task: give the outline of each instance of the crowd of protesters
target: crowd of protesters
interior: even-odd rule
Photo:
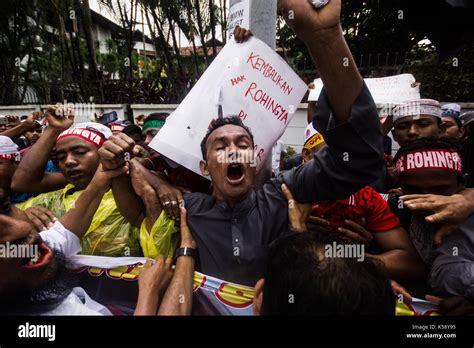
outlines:
[[[60,104],[22,118],[2,117],[0,132],[0,243],[38,245],[40,253],[34,258],[1,257],[0,308],[1,313],[38,314],[111,314],[103,305],[87,306],[82,299],[88,295],[74,282],[74,275],[69,270],[69,258],[76,254],[112,257],[149,257],[138,278],[139,292],[134,314],[141,315],[190,315],[192,311],[193,275],[195,271],[229,282],[254,287],[253,313],[269,315],[394,315],[397,299],[408,303],[415,297],[435,302],[441,315],[474,315],[474,209],[473,166],[474,114],[453,103],[444,105],[432,99],[422,99],[396,105],[387,116],[380,114],[351,56],[339,24],[339,1],[331,1],[325,8],[315,11],[307,1],[281,1],[281,11],[290,27],[306,45],[325,86],[311,110],[301,153],[284,161],[284,145],[278,140],[273,149],[273,178],[255,189],[256,168],[246,159],[253,158],[254,141],[252,132],[237,115],[218,118],[211,124],[201,144],[200,176],[150,148],[150,143],[166,123],[168,113],[150,113],[140,125],[120,121],[75,123],[73,111]],[[358,246],[359,255],[329,255],[327,246]],[[400,147],[393,157],[384,138],[390,133]],[[238,43],[246,40],[252,33],[238,26],[234,35]],[[290,7],[298,21],[285,17]],[[162,240],[168,238],[170,247],[164,250]],[[224,150],[232,160],[221,161]],[[350,57],[348,66],[339,63]]]

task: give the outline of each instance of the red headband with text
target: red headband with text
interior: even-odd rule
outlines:
[[[66,137],[73,136],[79,137],[83,139],[100,148],[103,144],[105,140],[104,136],[99,132],[89,128],[71,128],[73,129],[68,129],[64,131],[58,136],[57,141],[58,141]]]
[[[16,154],[1,154],[0,152],[0,160],[7,160],[11,161],[16,159]]]
[[[396,162],[396,168],[397,174],[416,170],[429,169],[439,169],[446,170],[460,174],[462,174],[462,161],[458,153],[445,149],[422,149],[416,150],[404,154],[399,157]]]

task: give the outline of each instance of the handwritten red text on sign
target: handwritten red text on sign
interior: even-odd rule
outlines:
[[[250,98],[267,110],[271,110],[273,114],[278,120],[282,122],[287,123],[288,115],[288,111],[280,104],[272,98],[269,94],[265,92],[261,89],[257,89],[257,84],[253,81],[245,93],[245,97],[251,96]]]
[[[262,73],[264,77],[269,78],[285,93],[289,96],[294,88],[290,86],[270,63],[266,63],[264,59],[260,57],[260,55],[251,52],[247,60],[247,61],[253,69],[258,70]]]

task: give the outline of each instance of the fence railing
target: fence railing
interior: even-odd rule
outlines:
[[[61,81],[45,83],[34,82],[0,85],[0,105],[37,104],[46,104],[66,101],[75,102],[117,103],[138,104],[159,103],[172,104],[180,103],[199,77],[191,74],[184,76],[173,76],[154,78],[145,78],[110,80],[95,80],[79,81],[75,83]],[[463,57],[458,57],[462,64],[459,68],[455,67],[451,68],[444,63],[432,61],[428,64],[411,63],[424,60],[429,55],[415,55],[406,53],[402,54],[396,52],[392,53],[361,54],[354,57],[361,74],[365,77],[382,77],[394,75],[406,72],[413,74],[417,79],[421,78],[422,85],[427,86],[426,94],[434,98],[441,99],[446,98],[437,92],[435,86],[439,84],[434,73],[438,72],[445,72],[449,69],[450,78],[463,82],[454,84],[458,88],[463,88],[469,92],[464,93],[464,100],[474,100],[473,81],[467,81],[462,75],[467,71],[473,74],[474,68],[474,62],[465,62]],[[317,77],[317,73],[312,62],[309,58],[296,62],[290,57],[286,57],[299,75],[307,82]],[[443,88],[450,87],[444,84]]]

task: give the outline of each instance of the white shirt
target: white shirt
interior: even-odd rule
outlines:
[[[106,307],[91,299],[83,289],[79,287],[75,287],[69,295],[64,300],[60,305],[53,310],[42,314],[43,315],[113,315]],[[68,259],[74,255],[81,251],[80,241],[78,237],[70,231],[65,228],[59,221],[56,221],[53,227],[46,231],[40,232],[40,235],[44,242],[48,244],[53,249],[61,251]]]
[[[280,168],[280,163],[281,153],[286,151],[286,149],[284,143],[280,140],[278,140],[274,145],[272,149],[272,169],[275,175],[279,174]]]

